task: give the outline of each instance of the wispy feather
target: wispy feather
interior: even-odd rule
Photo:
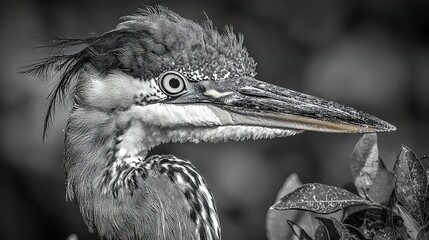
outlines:
[[[40,59],[34,63],[21,68],[20,73],[27,75],[37,76],[41,79],[46,80],[49,78],[53,78],[56,80],[56,84],[52,91],[48,94],[46,112],[44,122],[43,139],[45,139],[53,121],[55,111],[57,104],[63,102],[67,92],[70,88],[70,84],[73,79],[78,76],[83,69],[83,67],[89,60],[90,55],[88,47],[74,54],[59,54]],[[51,45],[41,46],[37,46],[43,48],[51,48],[53,52],[54,50],[61,52],[66,48],[86,44],[93,39],[91,38],[85,38],[81,39],[60,39],[53,41]]]

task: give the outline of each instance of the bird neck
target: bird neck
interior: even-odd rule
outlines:
[[[149,170],[166,175],[171,183],[176,186],[185,197],[190,210],[189,213],[189,217],[196,225],[196,232],[200,239],[220,239],[220,227],[216,205],[213,195],[204,179],[197,169],[189,161],[177,158],[171,155],[155,155],[145,159],[145,164]]]
[[[90,203],[95,199],[111,199],[120,202],[128,202],[131,195],[124,189],[129,185],[126,178],[121,180],[121,176],[128,176],[132,170],[144,169],[144,172],[132,171],[139,174],[138,179],[144,179],[154,175],[165,175],[170,184],[177,187],[177,191],[181,192],[186,200],[189,207],[188,218],[195,222],[197,228],[195,232],[202,239],[220,239],[220,227],[214,198],[202,176],[189,161],[179,159],[170,155],[155,156],[147,157],[149,149],[165,141],[167,137],[158,129],[145,125],[140,121],[130,121],[122,122],[111,116],[114,113],[109,113],[81,108],[75,108],[70,116],[67,126],[65,145],[65,156],[64,165],[67,176],[67,195],[69,199],[77,200],[85,220],[90,229],[98,229],[96,213]],[[120,196],[112,198],[112,194],[118,186],[123,188]],[[105,177],[113,174],[109,180],[107,185],[103,185],[106,181]],[[164,189],[154,189],[150,191],[167,191]],[[115,186],[116,180],[119,184]],[[122,172],[129,173],[124,175]]]
[[[139,121],[133,121],[129,119],[123,120],[123,112],[107,112],[89,108],[79,107],[76,106],[72,111],[67,123],[65,142],[65,149],[64,166],[67,178],[67,197],[72,200],[81,195],[91,195],[102,183],[106,171],[110,171],[109,174],[116,174],[115,168],[120,168],[142,159],[146,158],[149,150],[162,142],[160,137],[155,137],[150,134],[150,129],[145,128]]]

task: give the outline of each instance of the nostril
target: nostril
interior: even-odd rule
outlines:
[[[243,88],[239,90],[239,93],[243,95],[253,97],[266,98],[270,98],[269,96],[257,89],[253,88]]]

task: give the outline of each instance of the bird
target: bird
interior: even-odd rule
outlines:
[[[397,130],[394,126],[376,117],[337,103],[257,80],[256,62],[245,49],[243,35],[235,34],[229,25],[220,33],[209,19],[200,24],[185,18],[165,7],[157,6],[139,10],[134,14],[122,18],[120,23],[111,31],[80,38],[59,38],[49,44],[50,49],[58,49],[55,53],[28,66],[24,72],[37,75],[54,82],[55,86],[48,97],[44,131],[44,138],[52,123],[55,109],[66,98],[71,99],[72,105],[65,129],[64,152],[64,164],[67,199],[77,202],[85,222],[91,232],[95,232],[103,239],[145,239],[220,240],[221,236],[220,222],[213,194],[202,175],[191,162],[171,155],[150,155],[149,151],[160,144],[171,142],[215,142],[233,140],[261,139],[292,136],[307,131],[339,133],[354,133],[387,132]]]

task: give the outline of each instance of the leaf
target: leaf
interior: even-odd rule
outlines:
[[[384,228],[388,226],[386,220],[388,212],[386,209],[372,208],[367,208],[350,214],[343,222],[346,225],[350,225],[360,229],[362,234],[367,238],[372,238],[373,232]],[[399,215],[394,217],[399,220],[400,219]]]
[[[327,214],[335,212],[348,207],[362,205],[374,205],[373,203],[349,192],[343,189],[327,185],[316,183],[306,184],[298,188],[285,196],[270,208],[272,209],[283,210],[296,209],[310,211],[322,214]]]
[[[426,176],[428,183],[427,189],[426,192],[425,206],[424,213],[426,213],[426,218],[425,222],[428,223],[429,223],[429,167],[427,167],[426,170]]]
[[[367,197],[375,202],[382,204],[386,204],[389,200],[391,192],[394,188],[395,184],[392,174],[388,171],[383,162],[379,157],[377,145],[377,133],[372,133],[370,134],[365,134],[360,138],[353,151],[351,156],[350,163],[351,171],[354,179],[354,183],[359,193],[363,198]]]
[[[293,222],[294,221],[287,220],[287,224],[288,223],[290,227],[293,231],[296,237],[298,237],[299,240],[314,240],[310,237],[309,237],[307,233],[298,225]]]
[[[370,134],[365,134],[360,138],[355,146],[351,155],[350,162],[350,166],[354,181],[358,191],[362,198],[366,198],[366,192],[372,184],[372,180],[375,176],[377,169],[378,165],[377,161],[379,158],[377,143],[377,133],[372,133]]]
[[[361,231],[357,228],[353,226],[346,224],[344,224],[344,225],[347,229],[350,234],[353,238],[353,239],[358,240],[365,240],[367,239]]]
[[[76,234],[72,234],[68,236],[66,240],[78,240],[78,236]]]
[[[414,240],[416,239],[420,226],[416,220],[410,214],[405,208],[398,204],[395,206],[398,208],[400,215],[402,218],[404,222],[404,225],[407,231],[407,234]]]
[[[344,220],[343,222],[346,224],[354,226],[359,228],[360,227],[364,224],[366,210],[367,211],[371,210],[369,209],[371,208],[357,207],[355,208],[363,208],[363,209],[351,212],[351,210],[355,210],[353,209],[352,209],[348,212],[347,216]]]
[[[395,187],[395,182],[394,177],[391,172],[388,171],[385,165],[381,159],[378,159],[378,171],[374,179],[373,180],[373,185],[367,191],[367,195],[369,199],[377,203],[385,205],[387,204],[393,191]]]
[[[316,231],[315,236],[315,240],[330,240],[328,231],[324,224],[319,220],[319,225]]]
[[[328,239],[333,240],[340,240],[341,238],[341,237],[338,232],[332,220],[330,219],[320,217],[316,217],[317,220],[319,220],[321,226],[322,224],[326,229],[328,233]]]
[[[317,229],[317,220],[314,219],[313,213],[309,212],[295,210],[287,211],[281,211],[270,209],[267,213],[266,223],[267,237],[270,240],[279,240],[290,239],[294,238],[294,234],[286,223],[286,219],[291,220],[302,227],[306,232],[310,236],[314,236]],[[275,200],[275,202],[279,201],[283,196],[291,192],[302,185],[302,184],[297,175],[298,174],[291,174],[285,181],[283,185],[279,191]]]
[[[427,178],[423,166],[420,161],[408,147],[404,146],[403,145],[393,169],[396,182],[396,186],[395,189],[397,198],[417,221],[422,225],[424,221],[423,215],[425,200],[427,185]]]
[[[424,227],[420,229],[417,235],[416,240],[428,240],[429,238],[429,223],[427,223]]]
[[[337,220],[335,218],[331,218],[332,221],[335,227],[341,238],[341,240],[353,240],[353,238],[349,232],[346,227]]]
[[[364,222],[365,228],[372,231],[375,230],[375,231],[383,228],[387,226],[386,219],[386,213],[387,213],[385,209],[369,209],[369,211],[366,211],[365,214],[365,218]]]
[[[291,239],[293,235],[286,223],[284,219],[290,219],[295,221],[296,216],[299,212],[298,211],[290,212],[286,212],[274,211],[269,209],[267,213],[266,223],[267,237],[270,240],[276,240]],[[280,189],[276,197],[275,202],[279,200],[283,196],[291,192],[303,184],[301,182],[296,174],[291,174],[285,181],[283,185]]]
[[[374,233],[374,239],[380,239],[393,240],[397,240],[401,239],[400,235],[394,230],[390,227],[386,226],[385,228],[379,230]]]

